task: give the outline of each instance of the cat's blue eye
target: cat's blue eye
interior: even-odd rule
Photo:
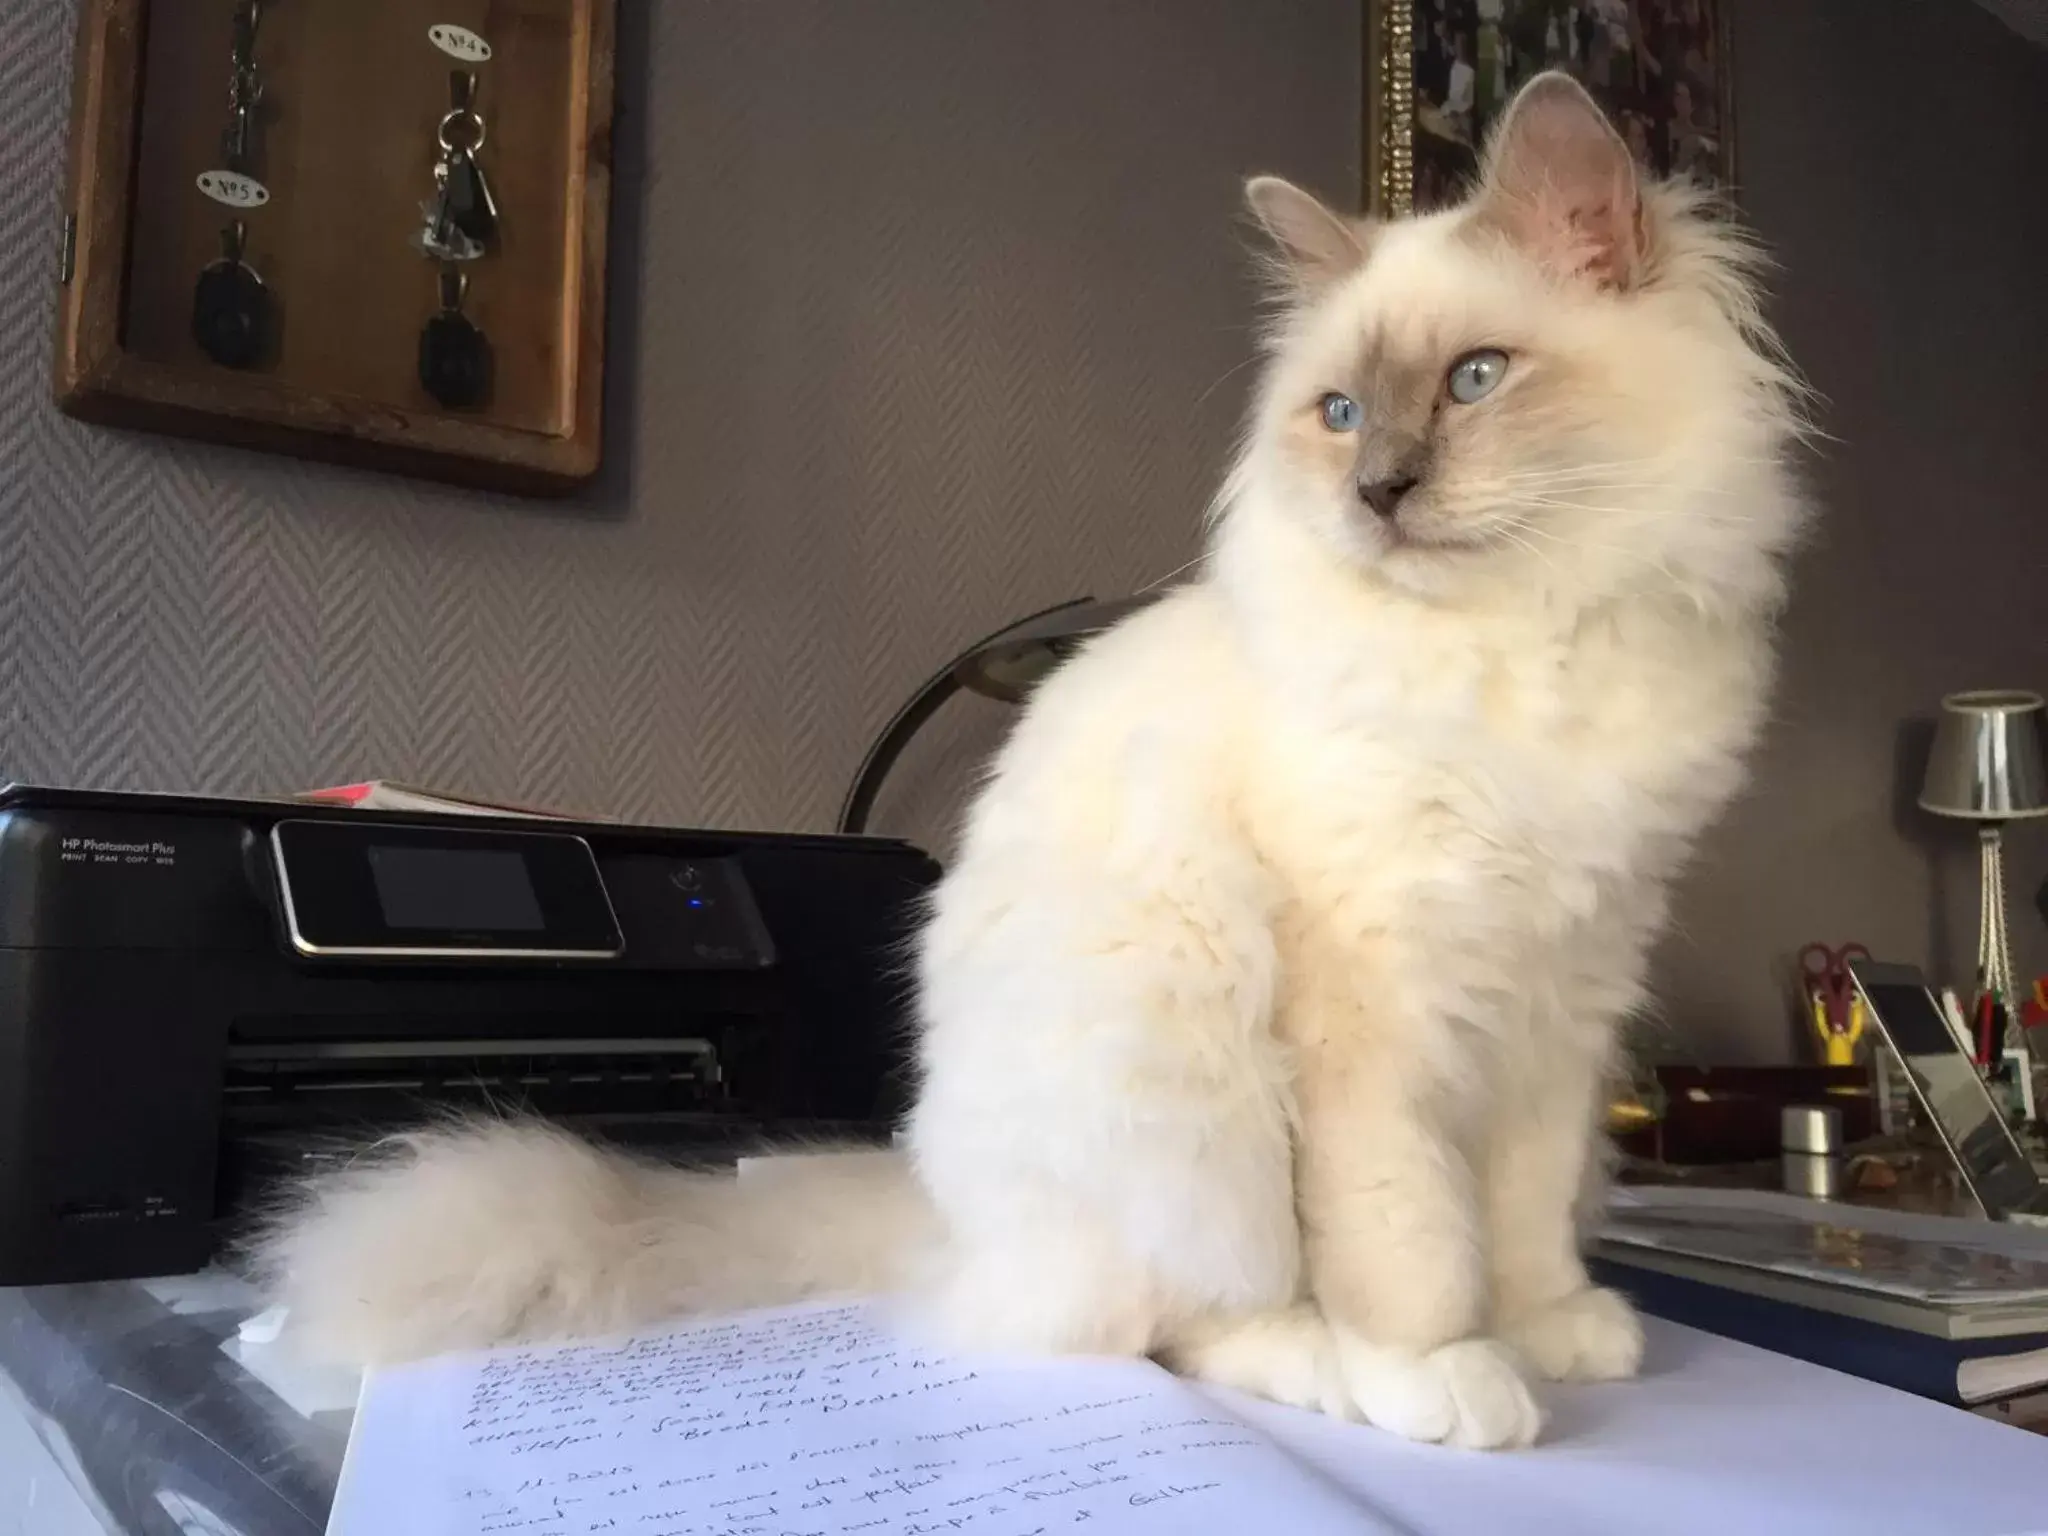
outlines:
[[[1320,403],[1320,412],[1323,425],[1333,432],[1346,433],[1357,431],[1362,421],[1362,410],[1356,401],[1340,393],[1333,392],[1323,396]]]
[[[1482,349],[1465,354],[1454,363],[1447,376],[1446,387],[1451,398],[1459,404],[1472,404],[1490,394],[1505,374],[1509,360],[1505,352],[1495,349]]]

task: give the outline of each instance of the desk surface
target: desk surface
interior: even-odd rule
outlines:
[[[252,1311],[250,1292],[222,1276],[175,1280],[0,1289],[0,1411],[10,1419],[3,1439],[13,1452],[0,1477],[21,1507],[0,1507],[0,1529],[12,1536],[69,1536],[88,1529],[112,1536],[321,1536],[345,1444],[345,1425],[301,1415],[243,1369],[220,1348]],[[28,1435],[41,1445],[43,1460],[35,1463]],[[93,1515],[91,1525],[79,1524],[80,1503]],[[53,1486],[52,1465],[70,1487]]]
[[[2048,1534],[2048,1439],[1739,1344],[1652,1320],[1648,1369],[1640,1382],[1552,1391],[1552,1421],[1543,1444],[1529,1453],[1485,1455],[1422,1447],[1257,1403],[1244,1411],[1293,1415],[1289,1439],[1334,1479],[1416,1536],[1518,1532],[1597,1533],[1771,1531],[2016,1536]],[[346,1440],[340,1416],[304,1417],[222,1351],[250,1310],[250,1294],[231,1280],[201,1276],[189,1280],[0,1290],[0,1414],[31,1428],[69,1488],[46,1488],[31,1507],[0,1507],[0,1531],[36,1536],[321,1536]],[[0,1490],[28,1486],[8,1473],[25,1437],[0,1424]]]

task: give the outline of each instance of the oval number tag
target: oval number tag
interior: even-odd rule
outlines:
[[[253,178],[236,172],[215,169],[201,173],[197,179],[197,186],[202,193],[217,202],[234,209],[250,209],[263,206],[271,199],[267,187]]]
[[[467,29],[453,24],[438,24],[430,28],[428,36],[434,45],[452,57],[465,62],[484,62],[492,58],[492,50],[486,39]]]

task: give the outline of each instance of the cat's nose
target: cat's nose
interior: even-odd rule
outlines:
[[[1416,477],[1403,471],[1375,479],[1360,478],[1356,486],[1360,499],[1382,518],[1390,519],[1396,515],[1400,502],[1419,483]]]

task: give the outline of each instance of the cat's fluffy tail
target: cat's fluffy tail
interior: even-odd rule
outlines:
[[[795,1158],[761,1164],[758,1177],[693,1172],[646,1162],[533,1122],[483,1122],[391,1137],[344,1171],[311,1182],[250,1243],[253,1265],[275,1301],[287,1308],[285,1336],[311,1358],[360,1366],[518,1340],[604,1334],[687,1313],[772,1305],[822,1293],[884,1291],[900,1285],[933,1241],[938,1221],[901,1158]]]

